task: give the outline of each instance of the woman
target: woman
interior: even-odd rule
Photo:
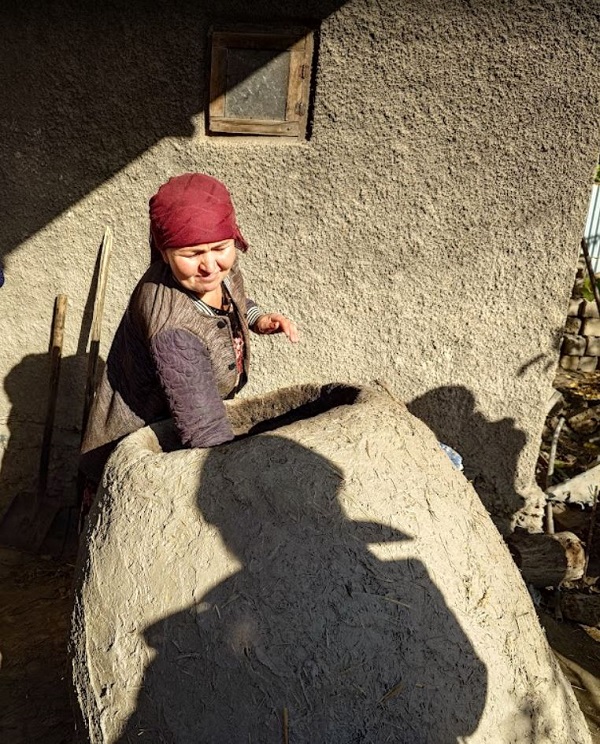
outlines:
[[[168,180],[150,200],[152,263],[136,287],[115,336],[90,415],[82,446],[81,469],[94,486],[99,483],[105,462],[117,443],[126,435],[156,420],[172,417],[184,445],[190,447],[211,447],[230,440],[234,437],[222,399],[232,398],[246,383],[249,369],[249,329],[259,334],[284,333],[292,343],[298,339],[296,327],[288,318],[276,313],[262,313],[254,302],[246,297],[236,250],[246,251],[248,246],[239,230],[229,192],[220,181],[202,174],[186,174]]]

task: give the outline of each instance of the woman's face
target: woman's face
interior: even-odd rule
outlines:
[[[230,271],[234,263],[236,255],[235,243],[234,238],[216,242],[186,247],[165,249],[162,253],[164,262],[168,263],[174,276],[183,287],[194,293],[199,297],[217,288]]]

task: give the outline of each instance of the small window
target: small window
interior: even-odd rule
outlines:
[[[301,138],[305,136],[308,110],[313,49],[313,33],[305,28],[282,31],[253,30],[249,31],[213,31],[208,126],[209,132],[217,134],[242,134],[284,136]]]

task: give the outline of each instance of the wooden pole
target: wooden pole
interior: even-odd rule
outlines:
[[[558,421],[555,431],[554,430],[549,456],[548,467],[546,477],[546,494],[551,485],[551,478],[554,472],[558,440],[562,429],[565,422],[565,418],[561,416]],[[547,496],[546,505],[546,534],[554,534],[555,530],[554,525],[552,505]]]
[[[586,578],[588,569],[593,536],[596,522],[598,501],[598,487],[595,487],[593,494],[593,503],[590,517],[590,521],[586,544],[585,551],[584,579]]]
[[[62,355],[65,322],[68,298],[64,293],[57,297],[55,302],[51,337],[49,349],[50,359],[50,370],[48,403],[40,457],[37,492],[38,501],[45,496],[47,490],[51,443],[55,416]]]
[[[84,434],[94,397],[97,380],[97,372],[100,340],[106,290],[113,238],[110,228],[106,226],[100,250],[100,257],[99,270],[93,309],[87,372],[82,423],[82,438]]]
[[[288,708],[284,706],[282,713],[282,740],[283,744],[289,744],[289,717]]]

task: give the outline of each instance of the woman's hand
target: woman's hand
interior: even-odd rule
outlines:
[[[253,329],[257,334],[268,335],[278,333],[285,333],[290,342],[295,343],[298,341],[298,331],[295,323],[281,314],[273,313],[267,313],[259,316],[254,324]]]

